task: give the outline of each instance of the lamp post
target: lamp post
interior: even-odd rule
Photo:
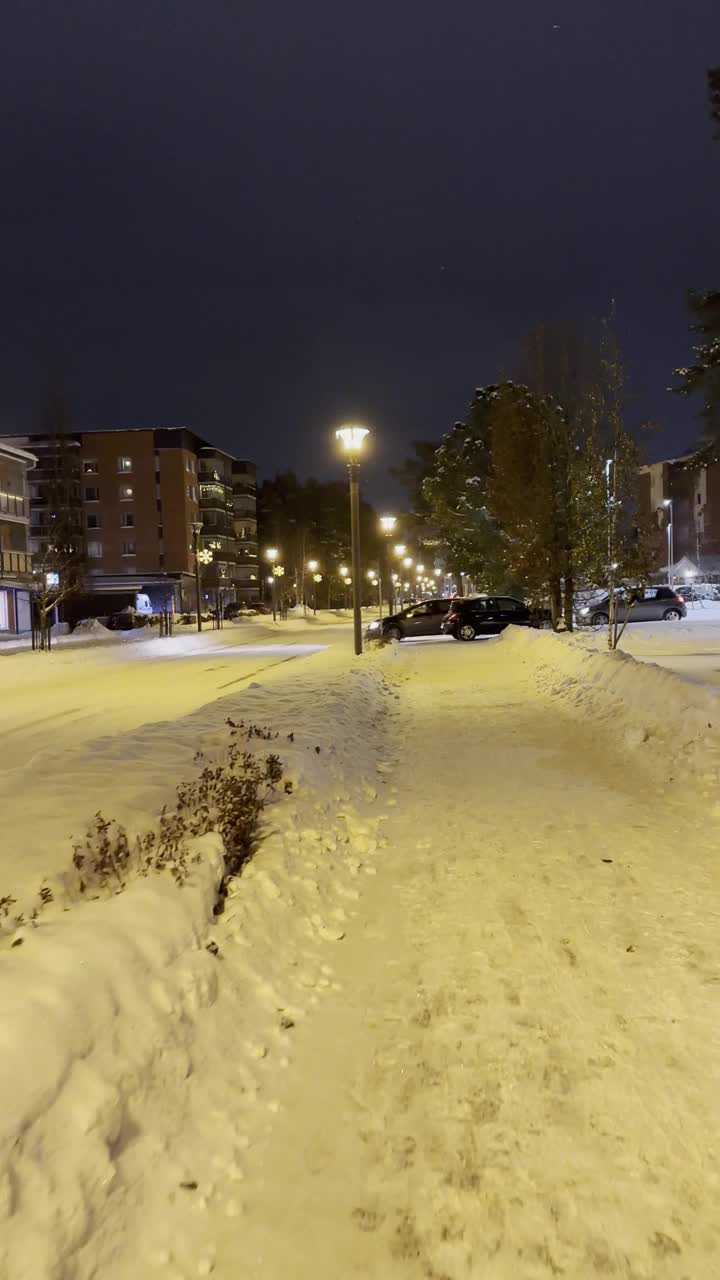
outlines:
[[[277,548],[268,548],[265,552],[265,557],[268,561],[273,569],[272,584],[272,608],[273,622],[276,622],[277,609],[276,604],[276,583],[275,566],[279,553]]]
[[[383,607],[382,600],[382,582],[379,568],[377,574],[373,569],[368,569],[366,574],[367,578],[372,585],[378,588],[379,617],[382,617],[382,611]]]
[[[200,562],[199,539],[203,526],[203,522],[199,520],[192,522],[193,548],[195,563],[195,583],[197,628],[198,632],[202,632],[201,605],[201,595]]]
[[[669,517],[667,528],[668,560],[668,570],[667,577],[668,585],[672,587],[673,581],[674,558],[673,499],[668,498],[663,501],[663,506],[668,509]]]
[[[385,579],[389,613],[393,612],[393,586],[390,568],[389,551],[389,539],[395,531],[398,519],[392,515],[385,515],[380,517],[379,522],[380,529],[385,539],[383,562],[379,567],[380,589],[380,617],[382,617],[382,589],[383,579]]]
[[[316,614],[316,598],[317,582],[321,580],[321,576],[317,572],[319,566],[317,559],[312,559],[307,562],[307,570],[311,573],[313,582],[313,592],[312,603],[313,613]]]
[[[359,473],[359,460],[365,440],[369,433],[368,429],[359,425],[347,425],[336,430],[336,437],[340,442],[347,458],[350,496],[351,520],[351,542],[354,648],[356,656],[362,654],[361,583]]]

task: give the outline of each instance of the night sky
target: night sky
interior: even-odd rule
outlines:
[[[517,342],[536,320],[597,317],[615,297],[629,361],[631,424],[652,415],[664,425],[655,454],[687,446],[698,430],[697,407],[665,393],[674,366],[689,356],[685,290],[720,285],[720,149],[708,118],[705,69],[720,62],[720,0],[185,0],[4,0],[0,17],[0,430],[30,429],[51,370],[62,369],[76,428],[185,424],[270,472],[285,466],[330,476],[336,468],[330,433],[337,421],[359,417],[376,432],[369,497],[393,492],[385,473],[416,437],[437,438],[462,414],[475,386],[511,369]]]

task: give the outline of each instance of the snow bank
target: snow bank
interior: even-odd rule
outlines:
[[[64,919],[17,934],[22,943],[3,955],[0,970],[1,1045],[0,1064],[0,1274],[13,1280],[46,1280],[64,1273],[62,1263],[90,1237],[115,1179],[115,1163],[131,1096],[155,1082],[163,1059],[173,1052],[186,1056],[196,1010],[208,1002],[217,979],[217,961],[201,947],[211,915],[222,864],[221,840],[214,834],[194,842],[203,859],[182,891],[163,876],[141,881],[116,897],[76,907],[70,927]]]
[[[536,686],[587,720],[588,734],[605,733],[632,752],[635,759],[666,784],[692,778],[699,784],[713,790],[720,778],[720,697],[714,691],[685,682],[666,669],[638,661],[626,652],[590,651],[582,640],[535,630],[510,627],[500,638],[504,649],[528,668]]]
[[[209,1199],[221,1197],[228,1217],[238,1212],[236,1193],[249,1134],[275,1105],[264,1087],[263,1062],[271,1048],[282,1054],[291,1030],[333,985],[325,950],[344,938],[345,925],[383,843],[378,799],[387,783],[375,754],[382,732],[391,659],[375,654],[362,666],[324,654],[322,663],[266,688],[258,682],[175,723],[163,763],[171,788],[177,758],[169,748],[224,748],[227,715],[274,726],[281,734],[268,748],[279,752],[294,793],[277,801],[256,858],[232,886],[224,915],[214,920],[212,909],[223,854],[217,836],[203,837],[203,861],[182,889],[159,877],[138,882],[117,897],[73,906],[65,913],[57,903],[35,929],[20,930],[21,945],[0,952],[0,1088],[4,1102],[0,1131],[0,1276],[8,1280],[128,1280],[172,1261],[184,1276],[212,1271],[201,1215]],[[155,767],[161,767],[158,737],[150,737]],[[114,813],[111,791],[102,807]]]

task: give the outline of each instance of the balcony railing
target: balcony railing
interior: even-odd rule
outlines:
[[[32,558],[29,553],[22,551],[14,551],[2,549],[0,553],[0,577],[30,577],[32,573]]]
[[[0,491],[0,515],[8,515],[12,517],[23,518],[27,518],[27,507],[23,497],[5,492]]]

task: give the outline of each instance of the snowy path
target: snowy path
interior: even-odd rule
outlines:
[[[718,889],[711,844],[699,820],[653,793],[623,758],[608,753],[590,730],[535,690],[494,644],[415,653],[388,736],[397,743],[397,806],[387,808],[389,845],[348,937],[329,953],[339,987],[293,1035],[294,1062],[274,1083],[280,1113],[246,1155],[243,1218],[207,1223],[218,1247],[215,1274],[221,1280],[335,1280],[346,1277],[509,1280],[619,1276],[632,1280],[707,1280],[720,1274],[720,1153],[717,1149],[720,962]]]

